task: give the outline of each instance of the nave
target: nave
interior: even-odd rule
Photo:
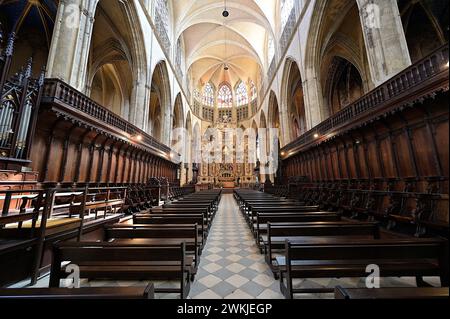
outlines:
[[[285,299],[280,289],[280,281],[276,271],[270,268],[274,265],[267,260],[268,239],[263,239],[262,249],[255,242],[255,236],[246,219],[246,208],[242,209],[232,194],[223,194],[221,198],[200,261],[196,275],[189,292],[188,299]],[[291,209],[277,209],[272,207],[267,220],[272,219],[271,227],[285,227],[286,235],[274,234],[273,237],[280,241],[281,236],[287,236],[286,239],[298,241],[316,239],[315,245],[323,244],[328,238],[341,243],[346,237],[351,242],[356,242],[365,236],[352,234],[349,226],[346,233],[330,232],[322,236],[314,235],[311,231],[306,237],[299,234],[308,226],[314,228],[331,226],[332,222],[326,222],[326,217],[320,216],[321,213],[311,211],[310,215],[316,215],[316,221],[298,223],[299,217],[308,217],[305,212],[299,212],[307,206],[299,206],[292,208],[298,204],[288,200],[276,198],[264,193],[243,191],[236,190],[236,194],[248,193],[259,198],[268,200],[263,205],[267,207],[277,202],[275,206],[283,207],[282,202],[289,203]],[[359,291],[366,288],[365,276],[360,278],[315,278],[293,279],[293,289],[300,288],[314,290],[329,289],[336,291],[333,293],[313,292],[296,295],[295,299],[331,299],[338,298],[339,289],[355,288]],[[170,287],[176,289],[178,283],[174,281],[155,280],[151,281],[107,280],[91,280],[83,279],[80,287],[87,288],[115,287],[120,288],[144,288],[151,284],[156,288],[163,287]],[[380,283],[389,295],[389,288],[394,287],[393,291],[406,288],[414,291],[417,279],[413,276],[382,277]],[[262,209],[254,205],[253,209],[256,215],[256,227],[263,229],[263,225],[259,225],[263,218]],[[33,288],[49,288],[50,274],[41,278]],[[170,299],[179,298],[179,294],[169,293],[161,293],[153,296],[157,299]],[[423,277],[431,286],[440,287],[439,276]],[[361,226],[359,222],[347,220],[347,222],[334,223],[341,227],[352,225],[356,227]],[[394,240],[397,236],[381,230],[381,239]],[[11,286],[10,288],[20,288],[29,287],[29,282],[25,281]],[[429,288],[425,288],[425,292],[431,295],[442,296],[443,291],[439,290],[427,292]],[[283,253],[279,248],[275,255],[283,257]],[[66,285],[63,279],[61,287]],[[255,234],[261,238],[265,235]],[[290,227],[290,235],[286,233]],[[298,227],[296,235],[294,228]],[[409,296],[404,293],[403,297]]]
[[[192,299],[210,298],[303,299],[309,298],[388,299],[448,298],[449,178],[449,45],[449,1],[439,0],[0,0],[0,298],[77,299]]]

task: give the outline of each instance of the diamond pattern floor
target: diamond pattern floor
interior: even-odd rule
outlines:
[[[251,232],[239,210],[238,206],[231,194],[224,194],[202,255],[198,273],[195,280],[192,284],[189,299],[284,299],[279,289],[279,281],[275,280],[267,264],[257,248]],[[343,279],[316,279],[294,280],[294,287],[310,288],[333,287],[340,285],[344,287],[365,287],[365,278],[345,278]],[[82,280],[81,287],[146,286],[149,282],[143,281],[92,281]],[[381,287],[415,287],[415,279],[411,277],[401,278],[381,278]],[[295,298],[312,299],[333,298],[333,294],[297,294]],[[153,281],[156,287],[177,287],[178,284],[173,282]],[[156,299],[170,299],[179,298],[179,294],[156,294]],[[45,276],[33,287],[48,287],[49,281],[49,276]],[[440,286],[439,278],[426,276],[425,281],[435,286]],[[29,281],[24,281],[12,286],[12,288],[20,288],[28,285]]]
[[[284,299],[279,289],[279,282],[273,278],[271,271],[257,248],[250,230],[240,212],[238,207],[231,194],[223,194],[222,199],[200,262],[199,271],[191,288],[190,298],[197,299]]]

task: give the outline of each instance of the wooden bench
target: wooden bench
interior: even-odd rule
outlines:
[[[185,242],[177,246],[161,245],[156,246],[135,244],[131,245],[100,242],[79,242],[77,243],[65,243],[55,244],[50,277],[50,288],[58,288],[61,280],[67,275],[62,263],[68,261],[72,264],[78,266],[80,270],[80,278],[119,280],[171,280],[179,282],[180,288],[167,287],[155,288],[155,293],[179,293],[182,299],[187,298],[190,287],[190,272],[194,258],[186,256]]]
[[[278,265],[273,263],[276,259],[274,257],[274,252],[280,254],[284,254],[285,242],[288,240],[294,243],[300,243],[317,242],[323,240],[334,240],[337,242],[342,239],[346,241],[357,241],[363,239],[380,239],[380,231],[378,223],[374,222],[352,222],[340,221],[338,222],[317,222],[295,223],[268,223],[267,235],[262,235],[261,240],[264,247],[266,260],[275,275],[278,271]]]
[[[52,208],[52,203],[54,191],[50,190],[2,190],[0,202],[2,206],[0,218],[0,287],[8,285],[27,278],[31,277],[31,283],[35,284],[37,280],[38,272],[43,249],[48,217]]]
[[[199,263],[199,255],[201,251],[201,247],[200,243],[202,239],[199,235],[197,224],[178,226],[174,225],[166,227],[155,227],[151,225],[132,225],[117,224],[105,226],[105,235],[104,240],[109,242],[129,245],[138,244],[140,245],[145,244],[157,246],[158,245],[178,245],[184,242],[186,245],[186,253],[191,253],[194,257],[194,265],[191,272],[192,276],[191,280],[193,280],[197,272]]]
[[[105,217],[108,212],[116,213],[119,211],[123,210],[123,206],[125,203],[126,191],[128,190],[124,187],[118,188],[90,188],[86,187],[84,190],[83,196],[79,205],[74,205],[70,207],[70,215],[83,215],[87,212],[93,211],[97,215],[98,211],[103,211]]]
[[[256,220],[253,225],[252,229],[253,229],[257,245],[260,246],[261,244],[261,235],[267,233],[267,223],[271,222],[274,223],[293,223],[316,222],[336,222],[341,220],[341,215],[336,213],[320,212],[315,212],[311,213],[256,213]]]
[[[137,214],[135,214],[139,216],[152,215],[175,214],[186,215],[197,214],[201,213],[203,215],[204,219],[204,223],[207,230],[211,229],[212,223],[212,217],[208,210],[205,208],[189,208],[175,207],[165,208],[160,207],[156,208],[153,208],[148,211],[149,212]]]
[[[0,289],[0,300],[67,300],[106,299],[108,300],[113,299],[154,299],[154,284],[149,284],[145,287],[102,287],[64,288],[28,288],[6,289]]]
[[[338,285],[335,289],[335,299],[399,299],[449,299],[449,287],[442,288],[436,287],[423,287],[417,288],[413,287],[405,288],[380,288],[376,289],[358,288],[344,288]]]
[[[203,249],[206,239],[208,235],[207,230],[205,223],[204,216],[201,214],[137,214],[133,216],[133,224],[138,225],[148,225],[181,224],[198,225],[199,232],[201,240],[200,244]]]
[[[360,240],[356,243],[348,242],[336,243],[335,238],[317,243],[293,243],[287,240],[285,244],[285,257],[277,257],[276,261],[279,266],[280,288],[286,298],[292,299],[295,293],[334,292],[334,288],[307,289],[303,288],[293,289],[293,278],[322,278],[367,277],[366,266],[374,264],[380,267],[380,277],[390,277],[415,276],[418,286],[424,286],[423,276],[440,276],[442,286],[449,286],[448,241],[440,239],[416,239]]]

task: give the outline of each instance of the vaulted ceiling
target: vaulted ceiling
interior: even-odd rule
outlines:
[[[175,33],[177,37],[182,36],[185,47],[186,67],[191,73],[191,77],[197,85],[202,85],[210,81],[217,86],[226,81],[234,86],[240,79],[246,81],[251,78],[257,84],[261,75],[267,66],[267,42],[269,37],[273,37],[275,21],[276,8],[278,0],[186,0],[184,1],[173,1],[174,23],[176,27]],[[225,5],[230,14],[226,19],[222,15]],[[225,70],[225,64],[230,70]]]

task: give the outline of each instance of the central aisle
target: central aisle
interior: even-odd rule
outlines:
[[[189,298],[200,299],[284,299],[279,289],[279,282],[273,278],[272,274],[262,255],[260,254],[250,230],[246,223],[232,194],[224,194],[220,204],[204,250],[196,279],[191,288]]]

